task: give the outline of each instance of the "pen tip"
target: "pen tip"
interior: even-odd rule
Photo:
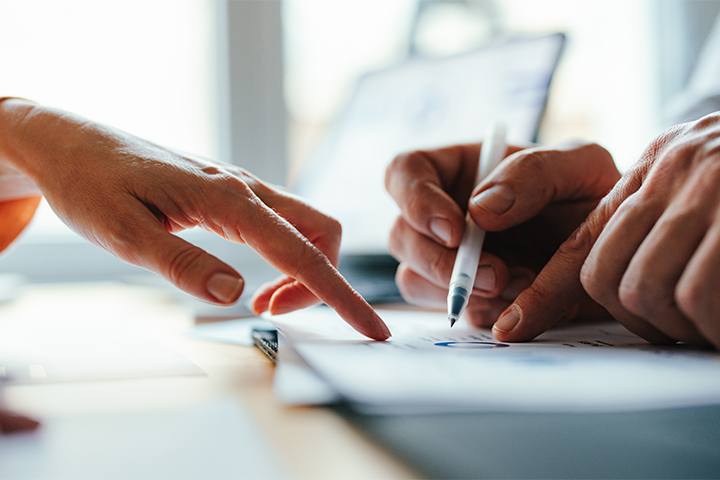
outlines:
[[[454,326],[454,325],[458,319],[459,318],[455,315],[449,315],[448,318],[450,322],[450,327]]]

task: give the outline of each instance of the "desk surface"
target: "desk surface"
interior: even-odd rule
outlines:
[[[193,317],[163,290],[118,284],[33,286],[17,301],[0,305],[0,323],[12,319],[52,318],[60,322],[79,316],[95,318],[102,313],[139,322],[203,370],[205,375],[6,386],[3,393],[5,406],[40,419],[71,418],[77,414],[110,414],[184,408],[231,397],[244,407],[291,478],[419,478],[423,475],[446,478],[699,478],[720,477],[720,407],[602,415],[473,414],[384,417],[363,417],[341,409],[285,407],[274,397],[271,386],[273,366],[263,354],[255,348],[209,342],[184,337],[181,332],[193,324]],[[407,458],[418,471],[399,458]]]
[[[84,305],[79,314],[95,314],[112,309],[126,309],[135,320],[141,320],[179,352],[194,362],[205,372],[206,376],[195,376],[7,386],[4,390],[5,406],[40,419],[83,413],[112,413],[187,406],[215,399],[232,397],[238,400],[249,413],[293,478],[416,478],[418,474],[354,427],[342,416],[328,408],[288,408],[279,403],[273,395],[271,385],[273,365],[257,348],[208,342],[184,337],[180,332],[193,324],[193,317],[161,290],[113,284],[30,286],[19,300],[0,306],[0,319],[45,315],[62,317],[78,311],[78,305]]]

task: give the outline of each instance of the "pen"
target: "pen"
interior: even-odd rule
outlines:
[[[448,317],[451,328],[460,317],[468,303],[473,288],[486,231],[477,226],[471,217],[469,210],[466,215],[466,228],[460,244],[451,277],[448,296]],[[497,166],[505,156],[506,151],[505,134],[505,126],[500,123],[495,123],[490,127],[482,145],[476,177],[476,185],[486,178]]]

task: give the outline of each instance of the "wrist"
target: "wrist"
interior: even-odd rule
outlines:
[[[26,118],[36,104],[24,99],[13,97],[0,97],[0,162],[5,165],[9,165],[22,171],[23,158],[27,156],[27,152],[23,141],[22,128]]]
[[[33,103],[27,100],[11,97],[0,97],[0,201],[40,196],[41,194],[33,179],[26,175],[20,167],[20,161],[23,157],[21,149],[16,137],[17,112],[15,111],[17,104],[24,105],[25,109],[32,108]]]
[[[5,98],[0,104],[0,165],[20,172],[42,189],[44,180],[52,178],[55,170],[60,167],[59,161],[65,154],[65,142],[72,137],[73,130],[64,119],[65,112],[37,104],[31,101],[18,98]]]

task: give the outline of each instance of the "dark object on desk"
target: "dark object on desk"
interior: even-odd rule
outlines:
[[[252,332],[252,337],[256,346],[267,355],[272,362],[276,363],[277,352],[278,348],[278,340],[277,331],[273,329],[269,330],[265,329],[254,329]]]
[[[359,293],[371,304],[393,303],[404,303],[402,298],[395,282],[395,274],[399,264],[394,258],[387,254],[369,254],[365,255],[355,254],[345,254],[340,257],[339,270],[355,290]]]
[[[362,416],[344,407],[338,407],[343,415],[430,478],[720,478],[720,407],[710,407],[655,411],[597,414],[551,414],[505,413],[386,416]]]

